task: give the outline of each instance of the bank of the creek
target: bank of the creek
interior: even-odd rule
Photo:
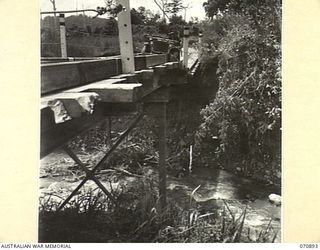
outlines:
[[[192,201],[195,203],[201,213],[213,213],[215,217],[221,215],[226,202],[230,209],[237,217],[240,216],[247,205],[247,214],[245,224],[251,231],[251,237],[256,238],[261,230],[266,228],[271,220],[271,227],[274,232],[279,232],[275,242],[280,242],[281,229],[281,206],[276,206],[270,203],[267,196],[272,193],[280,194],[279,188],[269,186],[265,186],[253,180],[235,175],[219,169],[209,168],[197,168],[189,175],[181,178],[177,178],[173,176],[168,175],[167,186],[168,196],[177,202],[180,207],[187,209],[190,204],[191,193],[198,187],[197,191],[193,195]],[[40,190],[41,197],[51,195],[51,198],[59,202],[69,194],[80,182],[83,176],[77,171],[75,166],[71,159],[69,160],[67,156],[61,153],[54,153],[41,160],[41,167]],[[137,181],[139,181],[139,177],[125,176],[112,183],[114,189],[122,185],[130,186]],[[110,183],[107,179],[108,172],[99,176],[105,186],[110,188]],[[83,190],[96,189],[96,185],[90,181],[84,186]],[[156,174],[152,169],[148,169],[150,175],[156,178]]]

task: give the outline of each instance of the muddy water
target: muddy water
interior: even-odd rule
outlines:
[[[235,217],[239,217],[247,205],[246,226],[251,228],[251,237],[255,238],[262,229],[266,228],[271,221],[272,230],[279,233],[276,242],[280,242],[280,228],[281,206],[275,206],[268,201],[268,195],[272,193],[280,194],[280,190],[276,188],[264,186],[252,180],[234,175],[222,170],[206,168],[201,169],[197,168],[190,175],[182,178],[175,178],[168,175],[167,186],[169,197],[186,209],[190,206],[190,201],[191,193],[198,187],[197,191],[193,195],[192,201],[198,208],[201,212],[205,213],[209,212],[219,216],[225,206],[224,201],[225,201]],[[41,172],[46,173],[55,166],[56,172],[48,174],[43,174],[40,180],[40,193],[54,195],[50,198],[56,199],[59,202],[66,197],[79,183],[82,179],[79,173],[75,174],[69,170],[74,168],[74,163],[60,154],[52,154],[48,157],[44,158],[41,162]],[[123,185],[137,181],[136,177],[125,177],[121,181],[111,184],[114,190]],[[83,190],[96,189],[95,183],[88,181]],[[110,183],[104,182],[103,176],[100,176],[103,184],[110,190]],[[54,163],[58,161],[58,168]]]
[[[279,232],[276,242],[280,242],[281,212],[281,206],[276,206],[270,203],[268,199],[269,194],[274,193],[279,194],[280,190],[276,188],[264,186],[250,179],[237,176],[229,173],[223,170],[205,168],[201,169],[197,169],[189,176],[181,179],[169,178],[168,183],[168,187],[171,196],[178,202],[185,206],[191,201],[185,198],[190,197],[193,191],[198,187],[192,198],[197,202],[198,207],[205,212],[210,212],[219,215],[225,206],[224,201],[228,204],[229,208],[236,217],[240,216],[247,205],[247,214],[245,224],[253,230],[252,237],[256,237],[255,232],[267,227],[270,222],[274,232]]]

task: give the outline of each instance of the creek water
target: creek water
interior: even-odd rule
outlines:
[[[274,187],[267,187],[253,180],[235,175],[220,169],[210,168],[199,168],[194,170],[192,174],[186,177],[180,179],[174,178],[169,178],[168,183],[168,189],[171,197],[172,197],[183,206],[187,207],[189,201],[188,197],[192,196],[196,202],[199,209],[204,213],[213,213],[218,217],[227,205],[237,219],[247,206],[245,225],[253,231],[253,238],[257,237],[257,233],[263,229],[266,229],[270,223],[273,231],[279,233],[275,241],[280,243],[281,213],[281,206],[277,206],[271,203],[268,198],[269,194],[274,193],[279,194],[281,189]],[[196,188],[196,191],[192,194]]]
[[[192,196],[192,202],[195,202],[198,210],[202,213],[212,213],[216,216],[220,215],[227,205],[237,219],[241,214],[246,206],[247,210],[245,225],[251,229],[251,238],[257,237],[260,231],[267,228],[270,222],[271,228],[274,232],[279,232],[275,242],[280,242],[281,216],[281,206],[277,206],[270,203],[268,199],[269,194],[273,193],[280,194],[280,189],[273,187],[267,187],[253,180],[235,175],[220,169],[212,168],[196,168],[190,175],[180,178],[176,178],[172,176],[168,176],[167,183],[168,196],[177,203],[181,207],[186,209],[190,207],[190,197]],[[59,173],[42,175],[40,182],[40,191],[41,195],[48,194],[53,194],[52,198],[56,198],[59,201],[67,196],[80,182],[82,178],[63,171],[73,166],[73,162],[65,159],[59,154],[52,154],[48,157],[44,158],[41,162],[42,174],[48,171],[59,158]],[[139,181],[138,177],[124,177],[121,182],[112,183],[114,189],[121,185]],[[84,189],[96,188],[95,183],[89,181],[85,184]],[[100,176],[101,181],[106,187],[110,187],[110,183],[105,182],[104,176]],[[157,173],[153,172],[154,178]],[[192,193],[197,188],[196,192]]]

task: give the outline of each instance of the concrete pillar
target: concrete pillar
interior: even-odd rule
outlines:
[[[189,26],[185,26],[184,29],[183,46],[183,66],[186,68],[188,68],[188,54],[189,40],[190,32],[190,28]]]
[[[135,69],[134,58],[133,46],[132,33],[131,21],[130,6],[129,0],[117,0],[117,4],[121,4],[125,9],[118,14],[118,24],[119,34],[120,48],[122,65],[122,69],[123,73],[134,73]]]
[[[198,47],[198,58],[200,59],[202,52],[202,39],[203,35],[202,31],[199,31]]]
[[[60,33],[60,39],[61,53],[61,57],[63,58],[67,58],[67,51],[66,34],[65,22],[65,18],[64,14],[60,14],[59,17]]]

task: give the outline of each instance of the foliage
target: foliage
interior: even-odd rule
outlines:
[[[206,7],[207,14],[211,16],[220,12],[221,16],[204,25],[205,41],[209,48],[201,60],[206,63],[219,59],[219,90],[215,100],[202,111],[203,122],[198,132],[198,146],[208,153],[207,160],[211,157],[225,167],[236,167],[246,174],[272,183],[279,182],[281,137],[281,54],[280,20],[279,16],[280,10],[280,1],[258,1],[259,5],[254,5],[252,1],[220,1],[208,0]],[[213,141],[217,136],[219,140],[219,145]]]
[[[115,190],[111,188],[110,192],[117,202],[115,204],[101,192],[94,190],[87,190],[77,195],[62,211],[56,211],[59,204],[52,196],[44,196],[40,198],[39,215],[39,242],[46,242],[124,242],[157,242],[161,243],[174,242],[184,243],[188,242],[199,243],[222,242],[274,242],[278,232],[274,232],[270,222],[268,226],[255,234],[257,236],[253,239],[249,228],[245,226],[247,213],[246,206],[238,218],[230,209],[228,203],[224,201],[225,206],[223,211],[219,214],[209,211],[200,212],[197,208],[197,204],[193,203],[193,196],[196,190],[193,191],[190,197],[190,208],[185,210],[176,205],[175,200],[170,200],[165,210],[159,210],[157,187],[151,178],[143,178],[130,187],[122,186]]]
[[[168,3],[168,7],[169,13],[170,13],[174,16],[175,16],[183,9],[182,0],[170,0],[172,1]]]
[[[140,6],[137,10],[134,8],[131,9],[131,21],[134,26],[134,24],[141,25],[143,24],[148,25],[157,25],[158,22],[160,22],[160,15],[157,13],[155,13],[148,9],[142,6]]]

